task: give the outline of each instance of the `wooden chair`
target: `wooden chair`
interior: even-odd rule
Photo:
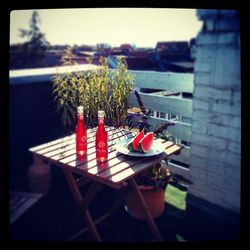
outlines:
[[[9,196],[9,201],[10,221],[10,225],[11,225],[16,221],[33,206],[41,199],[43,195],[39,193],[33,193],[14,191],[10,191]]]

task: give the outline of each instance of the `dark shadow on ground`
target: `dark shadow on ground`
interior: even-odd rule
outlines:
[[[44,198],[17,221],[13,225],[10,229],[11,240],[44,241],[49,241],[64,242],[81,229],[84,225],[81,215],[77,210],[76,206],[65,179],[59,168],[52,171],[52,183],[51,190],[48,196]],[[217,218],[195,209],[184,211],[177,208],[167,203],[163,214],[155,220],[164,241],[168,242],[185,241],[238,240],[240,236],[240,229]],[[152,240],[152,236],[149,228],[145,222],[131,217],[122,206],[117,211],[97,226],[97,227],[104,242],[148,242]],[[91,213],[94,218],[98,218],[105,213],[112,202],[119,193],[105,186],[97,196],[90,208]],[[88,242],[92,241],[88,231],[73,241],[78,242]]]

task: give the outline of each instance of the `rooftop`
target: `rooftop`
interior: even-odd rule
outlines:
[[[58,69],[62,72],[70,70],[68,66],[64,67],[20,70],[10,71],[10,150],[16,157],[10,157],[10,186],[11,190],[29,191],[26,176],[27,167],[31,164],[32,158],[26,148],[58,138],[66,133],[60,127],[60,121],[51,93],[51,77]],[[76,207],[62,173],[58,169],[52,168],[52,189],[48,196],[43,198],[39,203],[11,227],[11,238],[20,240],[65,241],[73,234],[79,230],[83,225],[79,215],[76,211]],[[167,187],[164,213],[156,221],[165,241],[173,241],[214,240],[221,239],[230,240],[239,238],[239,227],[217,218],[194,208],[188,209],[185,202],[186,192],[181,187],[173,184]],[[105,242],[125,242],[151,241],[150,233],[144,222],[133,219],[122,206],[116,213],[98,226]],[[179,74],[175,73],[169,74],[162,72],[146,71],[132,71],[137,76],[138,86],[145,86],[145,79],[157,79],[159,88],[164,86],[163,81],[167,77],[173,89],[179,88],[187,92],[192,92],[192,86],[186,83],[192,83],[193,74]],[[117,194],[106,187],[99,195],[97,200],[92,207],[93,212],[97,217]],[[171,107],[175,110],[189,116],[191,99],[184,99],[180,96],[169,97],[176,105],[178,100],[185,103],[177,108]],[[190,124],[176,120],[177,124],[174,129],[174,133],[178,133],[188,140],[190,133]],[[149,103],[156,107],[158,104],[151,101],[155,98],[165,98],[162,89],[156,93],[148,93]],[[89,233],[86,233],[73,240],[77,242],[86,242],[90,241]],[[88,70],[94,67],[93,65],[78,65],[77,70]],[[188,159],[188,148],[183,154],[183,159]],[[152,122],[163,118],[152,118]],[[16,165],[16,159],[18,159],[18,169]],[[177,162],[172,162],[174,167]],[[18,123],[18,131],[16,128]]]

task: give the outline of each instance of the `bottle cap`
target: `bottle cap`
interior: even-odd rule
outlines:
[[[101,110],[99,110],[98,113],[98,117],[104,117],[105,115],[105,111]]]
[[[83,106],[78,106],[77,109],[78,114],[79,113],[83,113]]]

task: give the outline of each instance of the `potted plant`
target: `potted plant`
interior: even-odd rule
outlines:
[[[136,181],[144,199],[150,211],[153,218],[159,217],[164,211],[165,191],[169,182],[171,178],[171,174],[167,166],[165,161],[161,161],[161,162],[157,164],[151,169],[143,173],[136,178]],[[138,219],[145,219],[146,215],[144,213],[142,208],[141,203],[137,202],[137,196],[132,192],[128,192],[126,200],[126,206],[129,213],[134,217]]]
[[[154,219],[160,216],[164,210],[165,194],[166,188],[172,177],[170,170],[168,169],[166,161],[163,160],[154,166],[143,173],[136,178],[136,181],[140,190],[149,209]],[[171,133],[167,130],[169,126],[175,125],[173,123],[168,121],[159,125],[155,127],[149,124],[150,115],[149,117],[150,110],[146,109],[141,100],[139,93],[135,91],[138,103],[140,107],[135,113],[130,113],[127,117],[126,124],[129,129],[137,129],[140,131],[144,130],[146,133],[150,131],[154,133],[154,136],[158,138],[162,138],[166,140],[171,140],[175,142],[175,140]],[[126,203],[127,210],[132,216],[138,219],[145,219],[145,215],[142,208],[140,202],[138,204],[136,195],[132,192],[128,192]]]
[[[61,114],[62,122],[67,129],[74,128],[77,106],[81,105],[84,109],[84,116],[87,127],[93,127],[97,125],[97,110],[105,110],[106,124],[118,127],[124,124],[129,106],[129,100],[132,88],[134,84],[134,77],[127,69],[126,61],[121,58],[117,57],[118,64],[117,69],[110,70],[108,64],[107,58],[100,57],[100,66],[95,66],[91,64],[93,59],[89,57],[87,60],[92,67],[91,69],[84,72],[77,70],[78,65],[74,60],[74,56],[70,47],[69,47],[64,51],[63,58],[64,62],[63,65],[69,65],[74,69],[69,72],[57,73],[52,77],[53,87],[54,101],[56,101],[58,110]]]

